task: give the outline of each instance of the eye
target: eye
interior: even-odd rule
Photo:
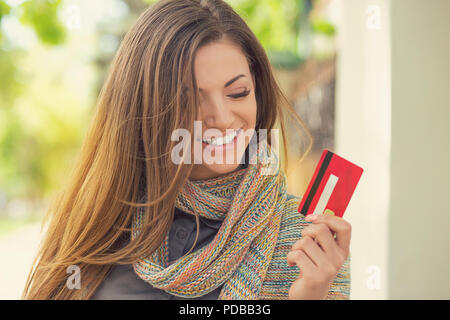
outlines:
[[[250,89],[246,90],[240,93],[233,95],[229,95],[229,97],[231,97],[235,99],[243,97],[248,96],[250,92]]]

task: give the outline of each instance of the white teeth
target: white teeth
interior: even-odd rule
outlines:
[[[219,145],[227,144],[231,143],[240,131],[241,129],[237,130],[235,130],[231,133],[227,135],[224,137],[211,138],[203,139],[203,143],[204,141],[205,143],[218,146]]]

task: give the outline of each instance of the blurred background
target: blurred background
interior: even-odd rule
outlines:
[[[346,218],[353,226],[351,250],[352,299],[450,299],[450,238],[447,231],[450,227],[450,168],[450,1],[444,0],[227,0],[249,25],[266,49],[281,87],[314,136],[313,149],[300,161],[306,137],[290,122],[288,184],[290,193],[300,195],[304,193],[323,149],[329,149],[364,168],[364,173],[346,212]],[[85,133],[108,68],[123,36],[141,13],[155,1],[135,0],[0,0],[0,299],[19,299],[41,235],[40,222],[53,196],[71,167]]]

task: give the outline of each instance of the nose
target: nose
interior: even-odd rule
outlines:
[[[224,131],[227,129],[232,128],[232,123],[233,125],[235,119],[233,111],[230,107],[226,105],[220,97],[215,99],[210,98],[202,104],[201,111],[201,118],[204,124],[208,128],[215,128]]]

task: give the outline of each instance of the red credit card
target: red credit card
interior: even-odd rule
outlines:
[[[316,168],[305,194],[302,198],[299,206],[298,211],[306,216],[310,214],[329,214],[342,217],[348,205],[363,172],[362,168],[339,156],[330,151],[325,149]]]

